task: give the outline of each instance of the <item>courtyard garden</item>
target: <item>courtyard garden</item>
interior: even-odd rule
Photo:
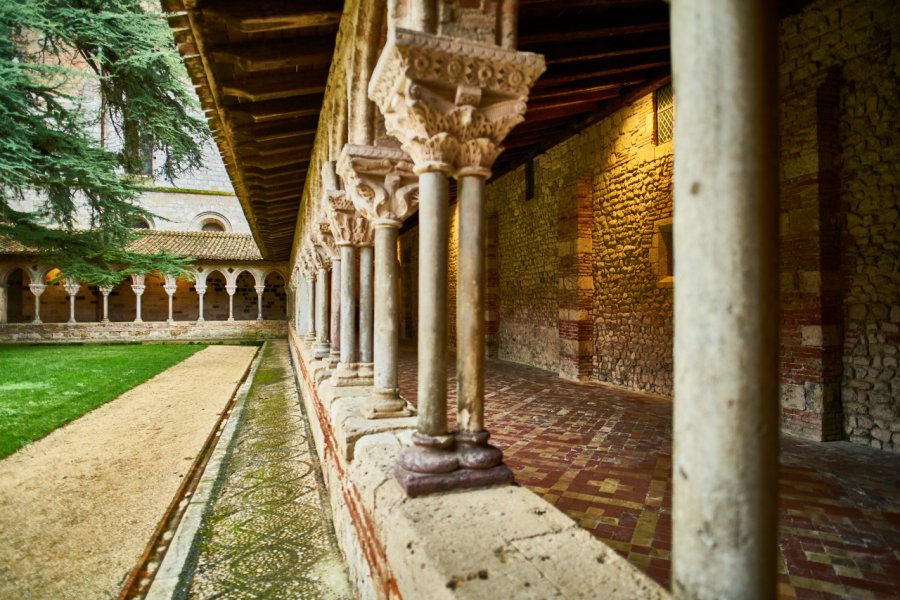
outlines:
[[[26,444],[42,437],[59,427],[116,398],[123,393],[203,349],[204,345],[55,345],[51,346],[0,346],[0,458],[11,454]]]

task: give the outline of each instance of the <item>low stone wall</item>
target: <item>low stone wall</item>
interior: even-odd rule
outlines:
[[[210,321],[202,323],[188,322],[147,322],[139,323],[129,322],[57,324],[0,324],[0,344],[75,343],[157,342],[220,341],[252,341],[286,337],[287,331],[287,321],[264,320],[260,321]]]
[[[310,346],[290,328],[289,339],[294,366],[330,498],[336,533],[347,561],[352,582],[360,599],[413,598],[625,598],[668,599],[667,592],[553,506],[525,488],[511,485],[408,499],[392,474],[398,452],[409,444],[416,418],[366,420],[359,411],[369,389],[332,387],[327,363],[314,359]]]

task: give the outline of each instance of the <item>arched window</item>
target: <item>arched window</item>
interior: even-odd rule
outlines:
[[[149,222],[145,218],[141,217],[137,217],[131,222],[130,227],[132,229],[151,229]]]
[[[230,221],[223,215],[217,212],[209,211],[198,214],[191,222],[190,229],[195,231],[216,232],[232,232],[232,227]]]
[[[210,220],[202,224],[201,230],[204,231],[221,232],[225,232],[225,227],[219,222],[214,220]]]

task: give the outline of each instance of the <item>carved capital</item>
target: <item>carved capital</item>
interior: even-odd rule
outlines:
[[[81,287],[79,283],[75,282],[70,283],[68,281],[64,286],[66,291],[69,296],[75,296]]]
[[[357,210],[376,226],[390,226],[399,227],[405,219],[418,209],[418,178],[413,171],[413,163],[407,154],[398,149],[386,147],[353,145],[348,144],[342,150],[338,163],[338,171],[346,185],[348,196]]]
[[[29,284],[29,288],[33,295],[40,296],[44,292],[46,288],[46,284]]]
[[[371,223],[362,213],[358,212],[348,194],[343,190],[329,192],[326,197],[326,212],[335,241],[335,246],[358,245],[366,245],[371,242],[373,236]]]
[[[376,67],[369,88],[369,95],[382,111],[388,133],[396,137],[415,162],[416,171],[440,170],[447,172],[465,171],[486,174],[503,149],[502,142],[512,129],[525,118],[529,90],[545,68],[543,57],[536,54],[516,51],[463,39],[398,29],[395,35],[389,39]]]
[[[131,288],[133,292],[136,296],[141,296],[144,292],[146,288],[146,286],[145,285],[137,284],[132,284]]]
[[[167,294],[167,295],[171,296],[175,294],[177,290],[177,285],[166,285],[165,284],[164,289]]]
[[[318,268],[330,268],[331,262],[339,258],[330,224],[327,220],[321,219],[315,224],[314,239],[314,245],[318,259]]]

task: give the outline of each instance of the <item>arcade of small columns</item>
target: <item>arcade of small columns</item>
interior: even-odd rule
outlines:
[[[352,54],[330,79],[310,172],[320,171],[306,190],[294,253],[294,281],[302,275],[308,290],[299,321],[308,325],[304,340],[332,367],[332,385],[373,386],[362,413],[370,419],[407,415],[414,411],[398,394],[398,229],[411,213],[419,211],[417,423],[412,446],[399,454],[396,477],[409,496],[507,482],[513,477],[489,437],[484,421],[485,185],[505,137],[524,117],[529,90],[544,68],[542,56],[516,51],[516,2],[481,3],[488,8],[458,8],[457,21],[432,0],[389,1],[386,16],[375,1],[358,4]],[[704,0],[698,3],[672,1],[674,80],[679,102],[675,180],[676,296],[673,592],[677,598],[766,597],[774,594],[776,571],[777,378],[776,260],[777,200],[774,124],[775,61],[769,50],[776,26],[772,3],[734,0]],[[457,429],[447,429],[447,370],[448,178],[458,182],[459,236],[457,303]],[[387,36],[379,55],[377,34],[387,16]],[[359,248],[359,292],[355,271]]]
[[[257,301],[256,321],[265,319],[263,297],[266,290],[266,281],[272,273],[281,273],[279,269],[209,264],[203,264],[192,269],[193,287],[197,295],[198,318],[193,321],[200,323],[204,322],[204,298],[207,292],[208,277],[216,272],[226,279],[224,289],[228,296],[228,321],[234,321],[234,296],[238,288],[238,280],[241,274],[248,273],[253,278]],[[34,316],[30,324],[38,325],[43,324],[41,317],[41,298],[48,286],[48,279],[52,279],[54,268],[40,265],[26,266],[16,266],[0,269],[0,323],[8,322],[8,284],[6,280],[13,271],[20,268],[29,280],[27,286],[34,298]],[[130,288],[135,297],[135,323],[142,323],[142,298],[147,288],[147,274],[135,274],[130,276]],[[84,285],[79,282],[63,280],[62,286],[68,295],[69,303],[69,324],[76,324],[76,297]],[[178,279],[169,275],[162,275],[164,281],[163,288],[168,297],[168,310],[167,323],[174,323],[173,300],[178,288]],[[115,286],[100,286],[96,289],[103,295],[100,323],[110,323],[109,298]],[[287,314],[290,314],[292,294],[287,293]]]

